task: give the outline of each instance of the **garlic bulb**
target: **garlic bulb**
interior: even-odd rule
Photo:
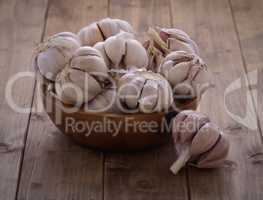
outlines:
[[[222,132],[214,123],[210,122],[209,118],[205,115],[201,113],[189,110],[181,111],[173,120],[172,130],[175,147],[177,151],[178,155],[177,159],[171,167],[171,171],[175,174],[188,162],[195,166],[199,168],[210,168],[217,167],[224,164],[226,158],[228,153],[229,148],[229,144]]]
[[[118,34],[121,30],[126,32],[133,33],[133,29],[129,23],[123,20],[117,19],[106,18],[96,22],[95,22],[81,29],[78,34],[81,41],[82,45],[92,46],[96,44],[98,42],[103,41],[112,36]]]
[[[54,81],[56,76],[66,65],[76,49],[80,47],[80,44],[78,36],[72,33],[68,32],[61,32],[63,33],[59,33],[52,36],[38,47],[36,56],[35,61],[36,65],[43,76],[48,79]]]
[[[119,79],[117,84],[118,86],[118,96],[120,104],[121,110],[124,112],[135,112],[150,113],[154,112],[167,111],[172,103],[172,92],[171,88],[169,84],[165,79],[165,78],[158,74],[152,72],[146,71],[137,71],[133,72],[128,72]]]
[[[144,48],[141,43],[136,40],[135,40],[133,35],[129,33],[121,31],[121,32],[114,36],[112,36],[107,39],[103,42],[99,42],[95,44],[94,48],[95,48],[100,51],[103,56],[106,63],[111,68],[119,69],[121,68],[126,69],[130,69],[134,67],[139,68],[146,68],[148,64],[148,58],[146,50]]]
[[[102,91],[102,87],[103,87],[108,77],[108,69],[100,53],[95,49],[91,47],[81,47],[77,49],[70,61],[69,66],[62,71],[57,77],[55,86],[56,92],[61,100],[66,103],[73,104],[82,104],[83,102],[87,102],[91,100]]]
[[[191,54],[183,51],[173,51],[164,58],[158,70],[169,82],[172,86],[175,98],[191,98],[200,97],[201,95],[207,87],[208,81],[208,77],[207,73],[206,66],[200,57],[195,54]]]
[[[149,40],[147,40],[144,44],[145,47],[147,51],[149,58],[149,64],[148,69],[149,69],[156,72],[159,65],[162,61],[166,55],[174,51],[184,51],[191,54],[199,54],[199,50],[197,45],[196,44],[186,33],[181,30],[173,28],[167,29],[169,28],[157,28],[159,27],[155,28],[157,29],[149,28],[148,32]]]

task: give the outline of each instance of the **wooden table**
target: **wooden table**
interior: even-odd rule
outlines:
[[[263,0],[222,0],[218,1],[204,0],[125,0],[49,0],[0,0],[0,114],[0,200],[27,199],[40,200],[71,199],[99,200],[103,199],[124,200],[154,199],[169,200],[173,199],[208,200],[226,199],[233,200],[263,199],[262,132],[263,118],[262,89],[262,78],[260,71],[263,67]],[[178,175],[173,176],[168,169],[175,157],[172,145],[167,145],[157,149],[133,154],[115,153],[104,153],[83,148],[78,146],[59,133],[44,113],[37,114],[33,113],[22,114],[14,111],[8,104],[5,98],[5,88],[10,77],[20,71],[34,71],[30,64],[34,48],[41,41],[46,37],[59,31],[71,31],[76,32],[82,27],[94,21],[109,16],[128,20],[134,27],[138,33],[138,37],[143,40],[148,26],[176,27],[185,30],[200,46],[202,56],[213,73],[216,87],[208,92],[202,100],[199,110],[209,115],[213,121],[221,126],[231,142],[231,148],[229,158],[237,163],[235,167],[210,170],[202,170],[189,167],[183,169]],[[13,94],[16,102],[23,106],[34,107],[38,98],[35,87],[35,80],[29,78],[24,81],[17,83]],[[224,105],[224,93],[231,83],[241,78],[241,87],[226,96],[226,105]],[[240,116],[247,125],[241,123],[231,117],[228,111],[233,114]],[[258,72],[257,76],[246,76],[246,72]],[[246,88],[246,82],[251,84]]]

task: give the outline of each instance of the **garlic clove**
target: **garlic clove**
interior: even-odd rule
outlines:
[[[178,63],[184,61],[189,61],[193,59],[194,58],[194,54],[191,54],[187,52],[183,51],[173,51],[167,55],[164,59],[164,61],[172,60],[173,61],[176,63]]]
[[[190,39],[189,35],[185,32],[179,29],[173,28],[164,28],[160,29],[160,32],[164,34],[168,35],[167,38],[170,36],[171,37],[179,39],[184,41],[185,40]]]
[[[74,57],[71,61],[71,67],[74,68],[78,69],[83,70],[86,72],[100,72],[106,74],[107,72],[107,68],[105,63],[103,59],[96,56],[81,56],[79,57]]]
[[[158,91],[158,102],[156,107],[156,111],[165,111],[165,112],[169,111],[169,109],[173,102],[172,89],[170,85],[167,80],[163,79],[163,80],[158,81],[158,86],[159,84]]]
[[[88,107],[87,107],[89,112],[112,112],[116,113],[120,112],[120,111],[117,106],[116,102],[117,92],[116,94],[116,89],[111,88],[104,91],[98,95],[92,100],[89,102],[88,103]]]
[[[139,101],[139,108],[141,112],[145,113],[149,113],[154,112],[154,109],[158,101],[158,85],[156,81],[152,80],[146,80],[146,83],[145,83],[143,88],[142,91]]]
[[[95,97],[95,96],[101,92],[101,87],[97,80],[95,79],[87,73],[79,70],[73,69],[65,69],[57,78],[55,85],[57,95],[58,95],[63,102],[68,103],[75,105],[80,105],[84,102],[89,101]]]
[[[146,82],[145,78],[138,76],[130,82],[124,86],[126,88],[124,89],[123,89],[121,94],[119,95],[124,97],[122,100],[128,108],[133,109],[137,108],[138,106],[138,101],[140,97],[142,91],[145,83]]]
[[[129,68],[129,66],[136,66],[140,68],[146,68],[148,64],[148,58],[146,50],[143,47],[138,41],[134,40],[127,40],[126,43],[126,53],[124,58],[124,62],[127,68]]]
[[[195,52],[192,46],[191,45],[181,41],[173,38],[169,38],[168,41],[168,46],[171,51],[184,51],[190,53],[195,53]]]
[[[190,114],[185,118],[184,123],[187,126],[185,126],[181,129],[180,130],[180,142],[184,143],[188,141],[193,139],[199,130],[205,123],[209,122],[209,118],[205,115],[201,113],[195,112],[194,112]]]
[[[104,38],[108,38],[119,33],[120,30],[118,25],[113,19],[109,18],[104,18],[106,19],[103,19],[99,21],[97,22],[99,23],[97,23],[104,36]]]
[[[111,66],[110,65],[110,61],[106,53],[104,46],[104,42],[99,42],[95,44],[94,47],[96,49],[100,52],[102,56],[107,67]]]
[[[79,37],[82,45],[88,46],[92,46],[98,42],[103,41],[104,41],[104,39],[98,26],[96,22],[95,22],[81,29],[78,34]]]
[[[95,97],[95,96],[101,92],[101,87],[97,80],[87,73],[77,70],[73,70],[75,69],[69,71],[69,79],[75,84],[81,88],[84,92],[84,102],[89,101]]]
[[[216,143],[220,136],[220,131],[218,127],[214,124],[210,122],[208,123],[207,123],[203,126],[201,128],[193,139],[192,141],[191,148],[191,152],[192,156],[196,156],[206,152],[212,148]]]
[[[54,81],[57,74],[59,72],[64,68],[69,61],[69,60],[72,56],[75,50],[80,47],[80,44],[78,38],[75,34],[68,32],[64,32],[53,35],[41,44],[39,46],[37,50],[35,59],[35,63],[39,70],[42,75],[46,78],[52,81]]]
[[[94,48],[90,47],[80,47],[75,53],[72,58],[70,63],[70,67],[73,68],[80,69],[78,70],[83,70],[86,72],[90,72],[103,73],[103,75],[106,75],[108,71],[108,69],[104,61],[104,60],[99,51]]]
[[[190,114],[195,112],[191,110],[190,110],[185,110],[180,112],[173,118],[172,125],[172,132],[174,143],[178,143],[177,142],[180,136],[180,131],[183,127],[181,126],[184,126],[184,121],[189,114],[190,116]]]
[[[39,53],[37,57],[37,64],[39,68],[40,73],[46,78],[50,80],[55,80],[56,75],[59,73],[62,68],[66,65],[66,61],[64,56],[56,49],[54,48],[50,48],[49,50],[45,51]]]
[[[177,29],[173,28],[169,29],[164,28],[160,30],[162,36],[163,35],[167,34],[166,38],[167,37],[168,38],[167,41],[169,42],[168,40],[172,38],[176,39],[177,40],[185,43],[188,44],[192,51],[193,52],[197,54],[199,54],[199,49],[196,43],[190,38],[188,34],[187,35],[184,31]]]
[[[166,77],[168,81],[169,81],[172,86],[174,86],[181,82],[183,82],[187,78],[189,71],[191,67],[191,63],[190,61],[188,62],[182,62],[177,64],[170,69],[168,73],[166,73]]]
[[[70,82],[68,78],[68,71],[64,70],[56,76],[55,89],[57,96],[63,103],[80,106],[83,102],[83,95],[81,89],[76,85]]]
[[[228,154],[229,148],[229,143],[227,139],[221,135],[221,137],[217,144],[216,143],[215,147],[205,154],[201,156],[201,157],[197,163],[197,167],[204,168],[212,168],[217,167],[223,164]]]
[[[125,40],[121,38],[115,37],[117,36],[112,36],[105,41],[104,45],[105,51],[107,55],[110,59],[113,65],[113,68],[118,68],[125,54],[126,49],[125,44]]]
[[[164,77],[168,77],[170,71],[173,67],[174,66],[174,62],[170,60],[165,61],[164,64],[163,62],[159,68],[159,73],[161,73]]]

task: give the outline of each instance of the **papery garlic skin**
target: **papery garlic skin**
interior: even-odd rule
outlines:
[[[179,29],[173,28],[160,28],[159,30],[159,34],[162,39],[162,40],[166,42],[170,51],[184,51],[189,53],[198,54],[199,54],[199,49],[196,43],[190,38],[188,34],[187,34],[183,31]]]
[[[123,112],[135,112],[150,113],[155,112],[168,111],[173,101],[172,96],[172,91],[170,86],[168,82],[161,75],[151,72],[146,71],[142,72],[129,72],[121,77],[118,81],[118,96],[121,103]]]
[[[57,94],[62,101],[66,103],[73,104],[83,104],[84,102],[88,102],[94,98],[101,93],[104,82],[108,77],[108,69],[100,52],[95,49],[91,47],[81,47],[76,50],[70,61],[69,66],[60,73],[57,77],[55,86]]]
[[[35,59],[35,63],[39,70],[42,75],[46,78],[52,81],[54,81],[56,77],[57,74],[66,66],[76,49],[80,48],[80,42],[78,36],[73,33],[67,32],[63,32],[54,35],[49,38],[38,47]]]
[[[103,42],[99,42],[93,46],[102,53],[100,54],[103,55],[105,62],[110,68],[119,69],[130,69],[130,68],[135,66],[138,68],[146,68],[148,65],[148,58],[147,53],[144,47],[138,41],[134,39],[134,35],[126,32],[121,31],[121,32],[114,36],[112,36],[107,39]]]
[[[173,120],[173,131],[172,131],[175,147],[179,156],[175,162],[171,167],[171,171],[175,174],[188,162],[197,167],[202,168],[208,168],[217,167],[223,164],[228,154],[229,148],[229,143],[218,126],[211,122],[207,116],[201,113],[189,110],[187,110],[179,113]],[[189,130],[189,124],[193,127]]]
[[[83,46],[92,46],[99,42],[106,40],[108,38],[117,34],[121,31],[132,33],[134,32],[131,26],[128,22],[118,19],[106,18],[99,21],[93,23],[81,29],[78,34],[79,37]]]

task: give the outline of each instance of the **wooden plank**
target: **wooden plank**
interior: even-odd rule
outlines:
[[[33,71],[31,64],[31,58],[35,44],[40,42],[45,19],[44,18],[47,5],[47,0],[35,1],[29,1],[11,0],[9,1],[0,1],[0,72],[0,128],[0,199],[3,200],[15,199],[22,155],[29,117],[29,113],[18,113],[9,106],[9,100],[5,98],[5,91],[8,81],[19,72],[29,71]],[[30,78],[25,78],[17,81],[14,85],[14,89],[12,92],[13,98],[16,104],[22,107],[30,108],[31,106],[33,95],[34,79]]]
[[[37,113],[32,115],[30,120],[30,124],[24,160],[22,168],[23,169],[19,188],[18,199],[91,199],[103,199],[103,153],[92,151],[78,146],[60,133],[44,113]],[[47,25],[45,37],[60,31],[75,31],[97,19],[107,16],[107,1],[100,0],[88,1],[84,0],[76,2],[71,0],[61,0],[57,1],[50,1],[50,6],[48,14]],[[35,104],[37,103],[36,97]]]
[[[192,168],[188,168],[190,184],[190,196],[192,200],[197,199],[262,199],[263,195],[261,189],[263,187],[261,175],[262,173],[262,166],[256,165],[250,157],[256,149],[262,149],[262,143],[259,130],[257,126],[255,130],[248,128],[230,117],[229,112],[243,118],[249,114],[247,121],[248,124],[256,124],[257,119],[253,104],[249,107],[247,99],[251,99],[251,95],[248,90],[244,85],[246,78],[241,78],[242,87],[237,86],[235,90],[227,95],[226,100],[226,105],[224,105],[224,93],[233,81],[237,80],[245,74],[238,42],[232,19],[230,6],[227,0],[217,1],[202,0],[190,1],[177,0],[171,1],[172,5],[173,22],[174,26],[181,28],[188,32],[196,40],[200,47],[202,56],[207,63],[209,67],[213,72],[216,88],[208,92],[202,100],[200,108],[201,111],[208,114],[214,122],[218,123],[224,130],[231,143],[229,159],[233,160],[237,163],[236,167],[211,170],[200,170]]]
[[[249,82],[251,86],[251,90],[254,97],[254,101],[256,106],[256,110],[259,117],[260,124],[262,130],[263,122],[262,118],[263,116],[263,105],[262,101],[263,95],[262,81],[263,69],[263,60],[262,56],[263,50],[263,20],[262,22],[263,14],[261,10],[263,7],[263,2],[258,0],[249,2],[241,0],[230,1],[233,14],[234,22],[238,36],[238,37],[243,58],[243,62],[246,68],[248,75]],[[256,73],[254,77],[253,75],[254,71]]]
[[[161,199],[165,200],[176,199],[187,199],[187,182],[184,170],[182,170],[175,178],[169,170],[169,167],[172,163],[174,159],[174,151],[172,145],[167,145],[158,149],[135,153],[133,154],[118,154],[108,153],[105,158],[104,199],[108,200],[111,199],[119,200],[126,199]],[[133,26],[138,33],[138,35],[141,40],[145,39],[145,32],[149,26],[166,26],[170,27],[170,16],[169,1],[141,1],[137,0],[127,1],[113,0],[110,4],[110,16],[128,20]]]

